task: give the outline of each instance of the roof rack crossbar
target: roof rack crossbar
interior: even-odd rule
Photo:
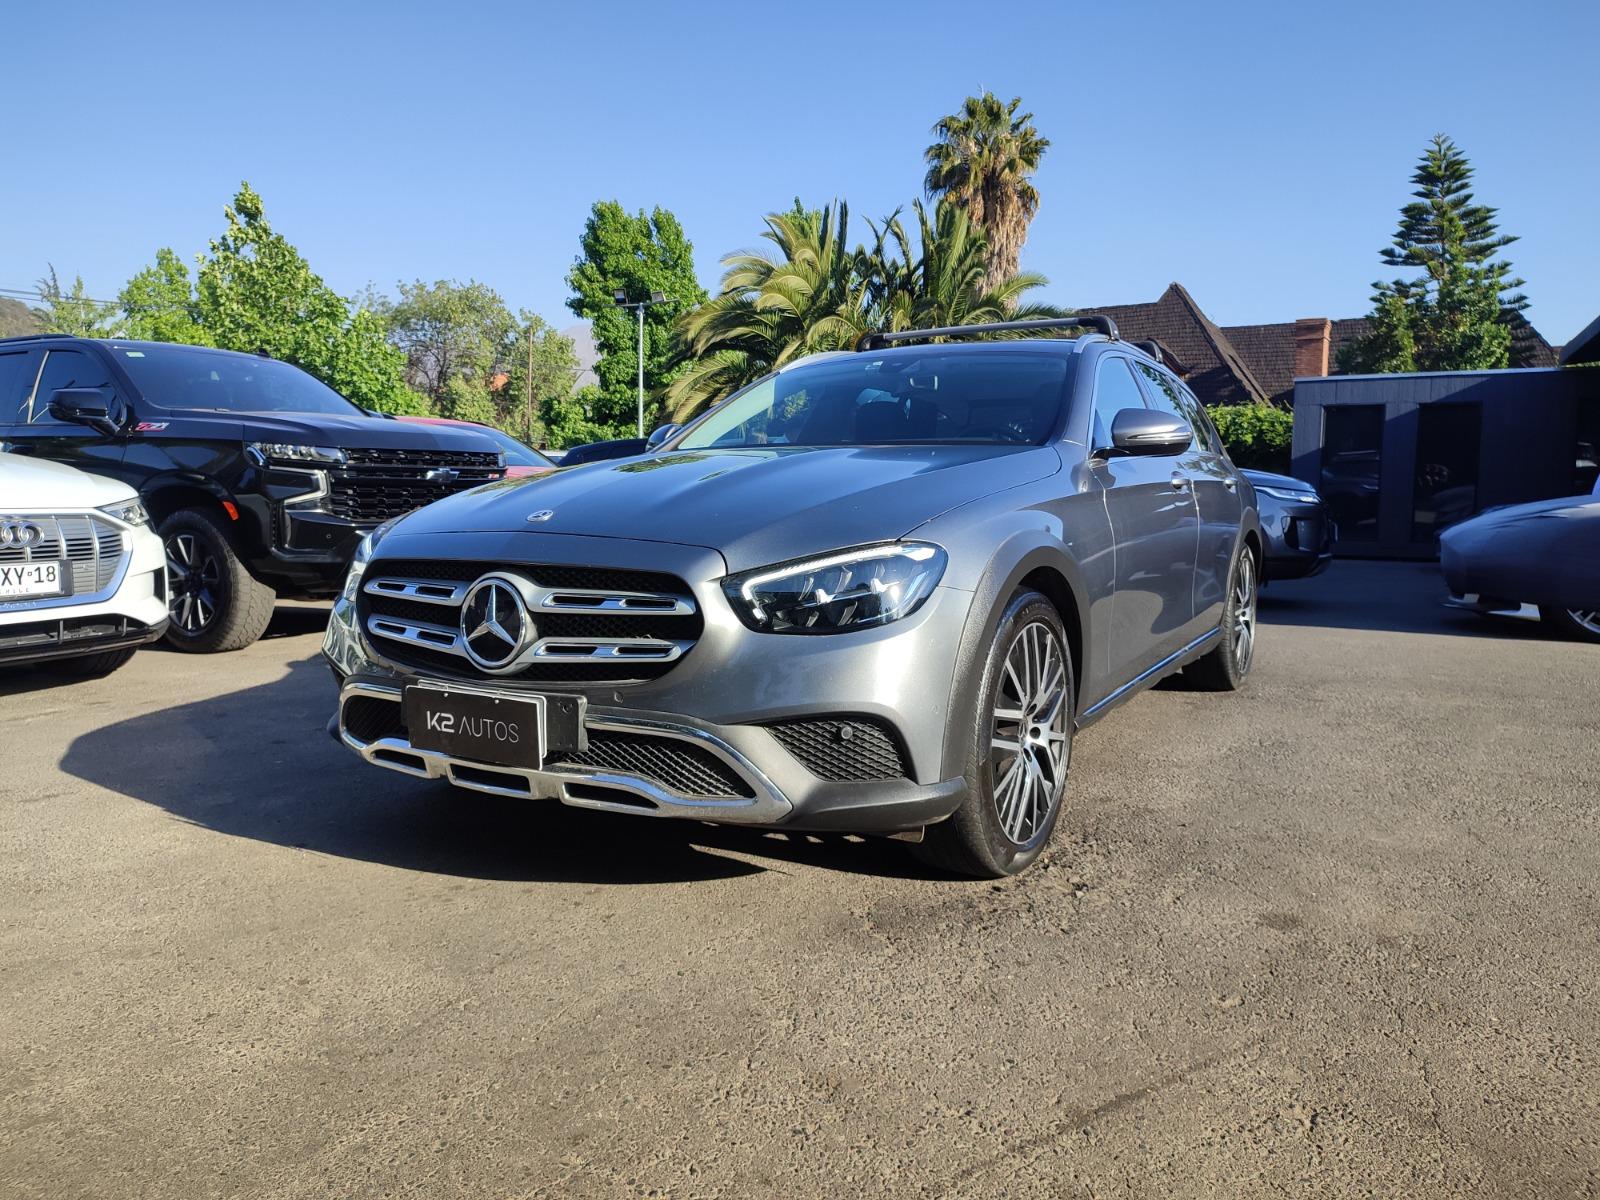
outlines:
[[[1080,314],[1069,317],[1023,320],[908,330],[865,333],[857,340],[856,351],[869,351],[883,348],[896,342],[914,341],[938,337],[966,337],[995,332],[1016,332],[1074,328],[1089,328],[1115,340],[1119,336],[1115,321],[1108,316],[1097,314]]]

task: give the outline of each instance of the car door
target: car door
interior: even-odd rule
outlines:
[[[120,477],[125,448],[124,440],[82,424],[58,421],[49,413],[49,397],[60,388],[93,388],[119,392],[110,370],[96,353],[74,347],[51,347],[44,352],[44,361],[20,409],[18,422],[7,429],[6,440],[8,450],[61,462],[92,473]]]
[[[1179,455],[1122,455],[1111,448],[1110,430],[1117,411],[1148,407],[1128,359],[1118,354],[1101,355],[1096,367],[1091,435],[1093,472],[1102,484],[1114,541],[1115,581],[1111,621],[1110,682],[1114,690],[1183,647],[1194,618],[1193,589],[1199,522],[1190,476],[1180,465]]]
[[[1196,398],[1172,374],[1152,364],[1136,363],[1153,407],[1177,415],[1188,423],[1195,435],[1190,451],[1179,458],[1179,468],[1189,475],[1194,491],[1199,523],[1196,569],[1193,580],[1195,617],[1191,637],[1220,624],[1234,549],[1238,539],[1242,514],[1238,474],[1224,454],[1221,443]]]

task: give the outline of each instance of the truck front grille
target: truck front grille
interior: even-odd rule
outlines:
[[[660,677],[691,650],[704,626],[690,589],[677,577],[663,573],[558,565],[394,559],[375,561],[365,572],[356,613],[370,643],[385,659],[424,673],[459,678],[492,678],[514,684],[641,681]],[[460,615],[468,590],[482,576],[492,572],[521,580],[531,629],[521,654],[510,668],[492,673],[480,669],[466,653]]]
[[[346,465],[330,471],[328,511],[358,524],[377,524],[461,491],[502,477],[498,452],[479,452],[394,449],[348,449]]]
[[[26,545],[12,545],[0,548],[0,564],[10,563],[66,560],[71,571],[73,596],[97,594],[109,587],[118,574],[128,552],[120,529],[108,521],[84,515],[30,515],[3,518],[7,521],[36,527],[40,532],[37,539]]]

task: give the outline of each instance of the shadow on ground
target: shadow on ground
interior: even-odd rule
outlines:
[[[685,822],[604,814],[569,808],[558,802],[502,799],[369,767],[330,739],[325,728],[336,699],[333,681],[319,656],[292,663],[283,679],[202,701],[165,708],[90,731],[73,741],[59,765],[71,775],[167,810],[185,821],[234,836],[414,870],[485,879],[575,881],[616,884],[677,882],[758,873],[791,862],[827,869],[906,877],[930,877],[900,844],[886,841],[778,835]],[[764,863],[745,862],[722,851],[760,856]]]
[[[1535,620],[1492,618],[1444,606],[1448,591],[1437,563],[1389,562],[1338,559],[1324,574],[1309,579],[1272,582],[1262,590],[1259,603],[1260,620],[1269,624],[1486,637],[1518,637],[1551,638],[1551,632]]]

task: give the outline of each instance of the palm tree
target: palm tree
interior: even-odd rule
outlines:
[[[691,366],[668,385],[664,396],[674,421],[686,421],[709,403],[808,353],[852,348],[867,331],[934,327],[1062,315],[1065,311],[1046,305],[1020,305],[1023,295],[1047,281],[1035,273],[1013,275],[994,287],[985,287],[987,240],[961,207],[949,201],[939,203],[931,217],[920,200],[914,204],[917,240],[914,244],[898,209],[878,225],[868,222],[874,236],[872,248],[844,249],[849,212],[843,203],[821,210],[795,209],[767,217],[764,235],[780,253],[742,252],[729,257],[720,295],[680,318],[678,332]]]
[[[1065,316],[1068,310],[1041,304],[1020,305],[1024,294],[1048,283],[1043,275],[1033,272],[1012,274],[991,287],[987,283],[988,242],[983,232],[972,223],[967,211],[951,200],[940,200],[931,219],[921,201],[914,202],[919,248],[916,254],[898,212],[889,215],[881,229],[874,225],[875,247],[862,264],[874,328],[885,330],[940,327],[1009,320]]]
[[[938,139],[924,151],[928,167],[924,185],[929,197],[946,198],[967,209],[972,221],[987,234],[989,251],[984,282],[985,291],[1016,275],[1029,223],[1037,211],[1040,196],[1030,180],[1050,143],[1032,125],[1033,113],[1018,113],[1020,97],[1005,105],[990,91],[979,97],[967,97],[959,112],[942,118],[932,129]]]
[[[851,347],[868,326],[864,281],[858,269],[861,252],[847,250],[848,208],[842,201],[821,210],[807,210],[797,202],[793,210],[767,216],[763,236],[777,248],[777,253],[746,251],[727,256],[721,294],[680,318],[678,333],[692,365],[666,387],[666,404],[675,421],[683,421],[712,401],[808,353]]]

